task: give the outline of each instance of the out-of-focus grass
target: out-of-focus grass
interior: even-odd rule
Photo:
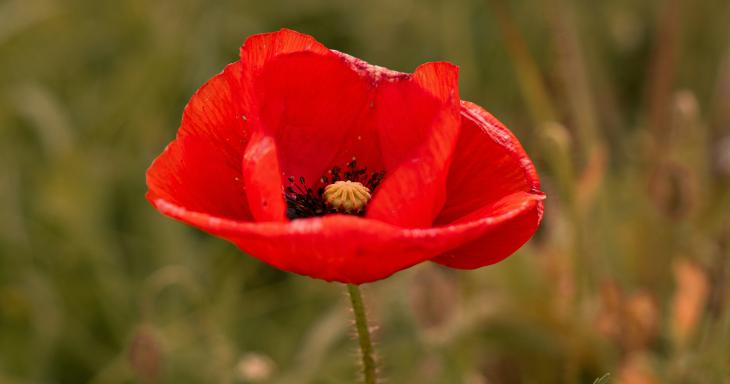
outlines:
[[[248,34],[290,27],[313,35],[331,47],[398,70],[409,71],[425,60],[448,60],[461,65],[461,97],[483,104],[512,128],[536,161],[549,197],[544,224],[535,238],[515,256],[494,267],[462,273],[425,264],[364,288],[372,315],[378,323],[377,341],[383,376],[393,383],[590,383],[607,373],[606,383],[726,383],[730,378],[730,103],[730,5],[724,0],[579,2],[574,0],[416,2],[412,0],[330,1],[178,1],[4,0],[0,7],[0,383],[125,383],[129,382],[334,383],[355,381],[355,355],[342,287],[280,272],[239,253],[233,246],[160,216],[144,201],[144,170],[175,133],[183,105],[196,88],[236,57],[238,47]]]

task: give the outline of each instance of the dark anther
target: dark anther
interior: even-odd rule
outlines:
[[[338,166],[332,167],[328,172],[328,176],[323,176],[316,181],[313,185],[306,185],[306,181],[303,176],[298,178],[299,183],[295,183],[296,178],[292,176],[286,177],[290,184],[284,188],[284,193],[287,204],[287,217],[291,219],[322,216],[329,214],[338,213],[325,202],[324,195],[325,187],[330,184],[342,180],[342,176],[347,180],[360,183],[369,188],[371,195],[375,190],[384,176],[385,171],[374,172],[369,175],[366,167],[358,169],[356,160],[352,160],[346,164],[347,170],[341,176],[342,167]],[[361,211],[353,214],[363,216],[365,212]]]

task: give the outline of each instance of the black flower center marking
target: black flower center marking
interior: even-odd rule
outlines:
[[[349,181],[348,185],[359,185],[364,188],[372,195],[384,177],[385,171],[369,172],[366,167],[358,168],[357,162],[354,158],[343,167],[336,166],[332,168],[316,182],[310,184],[302,177],[288,176],[288,185],[283,189],[287,205],[287,218],[292,219],[322,216],[335,213],[341,213],[361,216],[365,215],[365,205],[367,201],[357,204],[344,206],[339,204],[332,198],[328,199],[324,192],[329,185],[342,185]],[[356,193],[352,197],[363,196]]]

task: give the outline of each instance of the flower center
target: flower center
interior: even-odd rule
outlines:
[[[327,204],[339,212],[351,213],[354,212],[360,212],[371,198],[370,190],[359,182],[348,181],[338,181],[325,187],[324,194],[324,198]]]
[[[354,157],[344,168],[336,166],[331,169],[315,183],[309,183],[302,177],[296,178],[292,176],[288,177],[289,185],[285,187],[284,194],[287,204],[287,218],[292,219],[321,216],[337,213],[364,216],[366,206],[384,176],[384,171],[373,172],[368,174],[367,168],[358,168]]]

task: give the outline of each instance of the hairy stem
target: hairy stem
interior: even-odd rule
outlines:
[[[361,354],[362,362],[362,369],[365,384],[376,384],[376,367],[370,333],[367,318],[360,290],[357,285],[348,284],[347,286],[352,306]]]

